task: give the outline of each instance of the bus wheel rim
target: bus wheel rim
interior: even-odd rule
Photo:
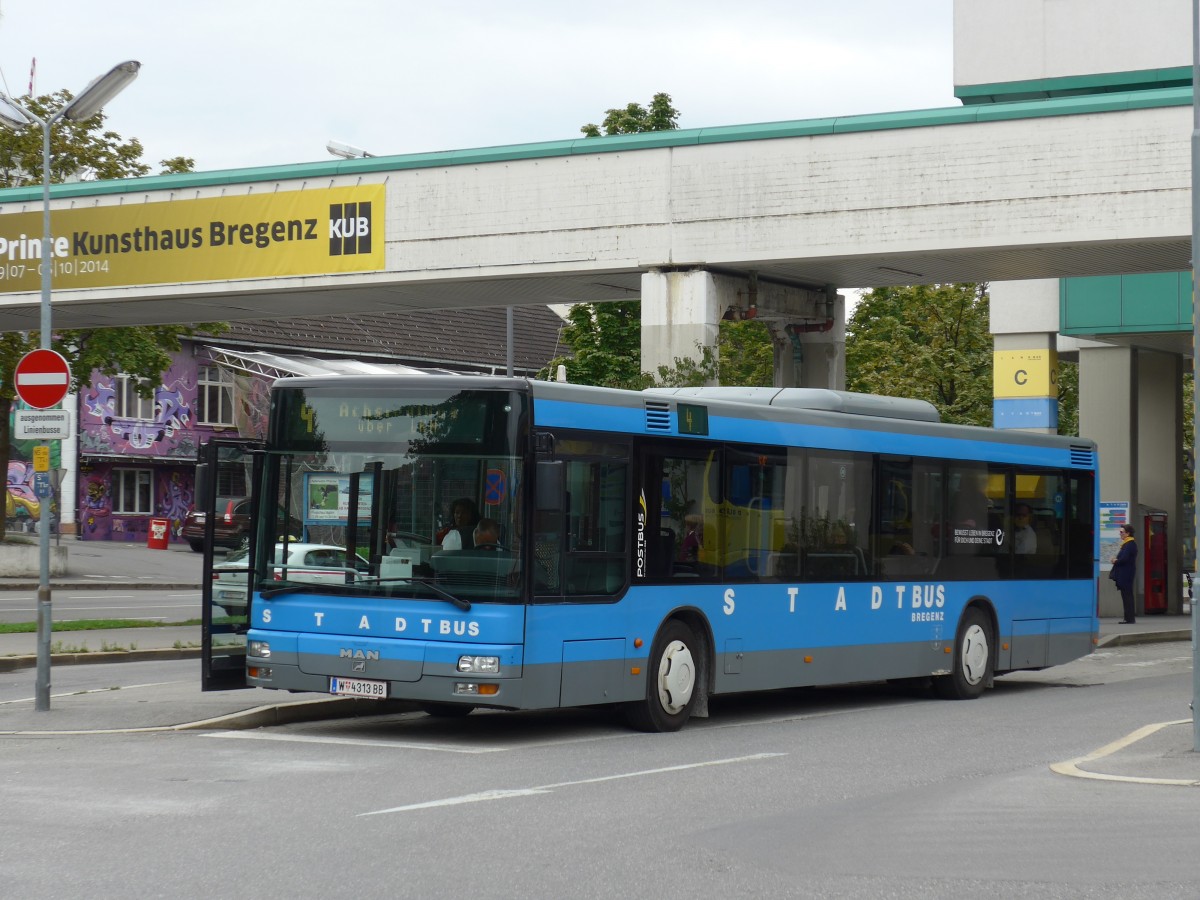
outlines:
[[[682,641],[674,640],[665,648],[659,664],[658,695],[660,704],[667,713],[673,715],[677,714],[685,708],[690,700],[695,686],[695,664],[690,650]]]
[[[969,684],[974,685],[982,681],[985,675],[989,654],[986,631],[979,625],[973,624],[967,628],[963,638],[961,657],[963,677]]]

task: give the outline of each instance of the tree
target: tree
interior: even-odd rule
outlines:
[[[963,283],[876,288],[864,294],[847,324],[846,375],[848,389],[891,396],[904,396],[927,400],[938,409],[944,421],[989,426],[992,419],[992,341],[988,328],[988,285]]]
[[[180,349],[180,338],[200,334],[216,334],[228,328],[222,322],[183,326],[145,326],[55,331],[50,345],[67,359],[72,373],[72,390],[87,382],[94,368],[108,375],[124,372],[140,379],[140,393],[149,398],[171,361],[169,353]],[[141,161],[142,144],[134,138],[126,141],[113,131],[102,130],[105,118],[102,112],[84,121],[60,120],[51,133],[51,181],[125,178],[148,174],[151,168]],[[14,370],[22,355],[40,346],[40,332],[0,332],[0,470],[7,478],[11,439],[11,411],[15,399]],[[0,131],[0,187],[42,182],[42,129],[32,127],[18,131]],[[32,113],[46,119],[72,99],[69,91],[21,100]],[[183,156],[163,161],[164,171],[177,172],[191,171],[194,161]],[[6,522],[0,517],[0,540],[5,536]]]
[[[71,180],[93,180],[143,176],[150,172],[150,167],[141,161],[143,147],[136,138],[125,142],[118,134],[103,129],[106,116],[101,111],[85,121],[60,120],[51,132],[51,182],[59,183]],[[0,187],[42,183],[43,135],[41,128],[32,126],[21,130],[0,132]],[[16,101],[46,121],[74,97],[68,90],[61,90],[54,94]]]
[[[774,379],[774,352],[772,339],[765,323],[753,320],[720,321],[716,348],[697,343],[697,358],[675,358],[672,366],[659,366],[654,381],[657,386],[701,386],[715,382],[725,386],[772,386]]]
[[[562,339],[572,354],[552,360],[542,374],[551,376],[560,364],[567,365],[572,383],[618,387],[639,390],[649,385],[651,379],[641,372],[640,305],[639,301],[615,301],[606,303],[580,303],[572,306],[567,315],[567,323],[562,332]]]
[[[630,102],[624,109],[608,109],[602,126],[604,135],[628,134],[677,129],[679,112],[671,104],[671,98],[669,94],[661,92],[655,94],[648,109],[637,103]],[[601,127],[590,123],[581,127],[580,131],[588,137],[601,137]]]

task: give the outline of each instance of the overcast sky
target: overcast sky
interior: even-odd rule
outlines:
[[[205,0],[127,0],[112,4],[67,0],[0,0],[0,67],[6,92],[18,97],[28,91],[31,61],[37,59],[35,91],[40,94],[66,88],[75,93],[119,61],[135,59],[144,64],[139,78],[106,108],[108,129],[142,140],[148,164],[177,155],[194,157],[197,171],[325,160],[328,140],[355,145],[377,156],[574,138],[584,123],[602,121],[606,109],[635,101],[645,104],[659,91],[669,92],[686,128],[958,105],[952,86],[952,0],[609,0],[599,3],[564,0],[437,0],[433,3],[404,0]]]

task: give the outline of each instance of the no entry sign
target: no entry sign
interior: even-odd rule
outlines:
[[[44,410],[57,404],[66,396],[70,380],[69,368],[66,360],[57,352],[46,349],[36,349],[24,355],[15,368],[14,377],[16,391],[21,400],[31,407]]]

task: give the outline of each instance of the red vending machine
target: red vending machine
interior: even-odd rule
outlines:
[[[1144,614],[1165,614],[1167,610],[1167,526],[1168,518],[1166,513],[1147,513],[1144,519],[1144,539],[1142,543],[1144,550]]]

